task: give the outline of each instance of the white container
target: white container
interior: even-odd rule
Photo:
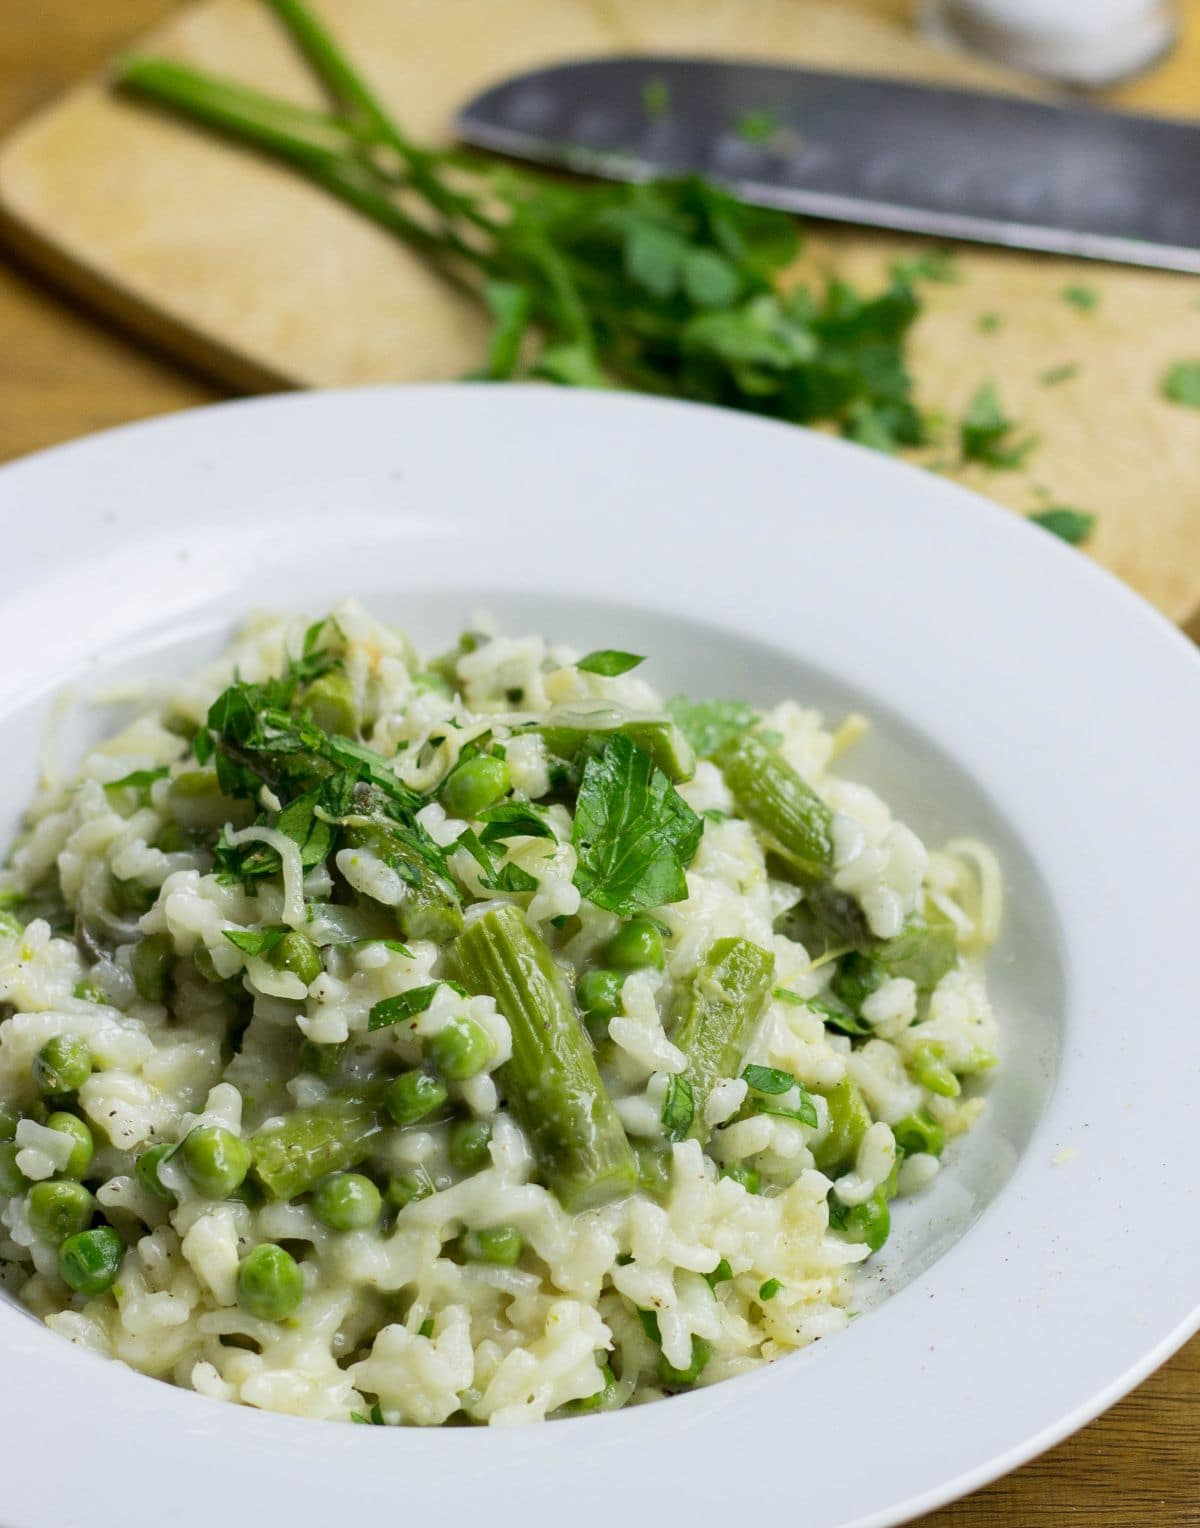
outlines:
[[[1103,86],[1146,67],[1173,44],[1178,34],[1178,15],[1174,0],[927,0],[921,13],[924,29],[939,40],[976,52],[1013,68],[1081,87]]]

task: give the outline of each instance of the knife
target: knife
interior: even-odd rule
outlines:
[[[750,63],[646,55],[610,57],[566,63],[506,79],[470,102],[456,120],[460,139],[477,147],[605,178],[636,180],[696,172],[727,186],[746,202],[833,220],[1137,265],[1200,273],[1200,125],[882,78]]]

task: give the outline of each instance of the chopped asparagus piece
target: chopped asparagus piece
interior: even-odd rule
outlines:
[[[713,755],[741,812],[755,823],[781,858],[804,879],[820,882],[828,878],[833,866],[832,814],[829,808],[778,751],[754,733],[746,732],[732,738]]]
[[[692,779],[696,762],[694,751],[678,727],[667,717],[639,715],[609,704],[592,709],[566,708],[552,715],[538,727],[549,751],[558,757],[568,760],[574,759],[591,735],[603,737],[616,733],[622,734],[648,754],[673,784]]]
[[[548,949],[515,905],[492,908],[465,928],[449,950],[449,962],[458,981],[472,993],[492,995],[511,1028],[512,1056],[497,1073],[512,1108],[529,1136],[545,1182],[568,1211],[587,1209],[633,1192],[638,1182],[637,1164],[615,1110],[599,1076],[587,1032],[572,1003],[566,978]]]
[[[254,1173],[272,1200],[290,1200],[314,1187],[327,1174],[355,1167],[368,1156],[382,1128],[376,1108],[361,1096],[333,1097],[285,1116],[281,1121],[258,1131],[250,1141]]]
[[[744,938],[727,938],[716,941],[707,951],[693,979],[688,1006],[673,1035],[673,1042],[689,1058],[685,1078],[690,1084],[694,1110],[690,1133],[702,1136],[704,1105],[717,1079],[740,1074],[742,1059],[770,990],[774,968],[774,956]]]
[[[440,943],[448,941],[462,928],[462,916],[457,888],[424,857],[416,845],[409,842],[400,827],[378,823],[349,825],[344,835],[347,847],[366,850],[395,870],[406,883],[407,891],[395,913],[400,932],[405,939],[427,939]]]

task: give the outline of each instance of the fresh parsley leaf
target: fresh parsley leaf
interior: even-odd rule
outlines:
[[[848,1009],[833,1004],[821,998],[805,999],[805,1005],[820,1016],[826,1027],[852,1037],[871,1036],[874,1032],[870,1025]]]
[[[742,702],[713,700],[693,701],[682,695],[677,695],[667,702],[668,713],[700,759],[709,757],[726,742],[753,724],[757,719],[757,711]]]
[[[372,1032],[416,1016],[429,1008],[440,985],[450,985],[460,993],[464,990],[452,983],[436,982],[410,989],[376,1003],[370,1010],[368,1018],[368,1031]]]
[[[779,123],[775,114],[766,109],[753,109],[744,112],[735,125],[735,131],[738,137],[747,143],[760,144],[768,142],[777,130]]]
[[[1200,409],[1200,360],[1176,362],[1169,368],[1162,381],[1161,388],[1164,397],[1173,403]]]
[[[159,768],[135,770],[116,780],[104,784],[105,793],[115,792],[125,789],[132,789],[144,794],[148,793],[150,786],[158,780],[166,777],[169,773],[169,768],[165,766]]]
[[[685,871],[695,855],[704,825],[646,753],[620,733],[608,736],[602,749],[587,760],[580,783],[571,838],[577,852],[576,888],[596,905],[623,917],[687,898]]]
[[[382,943],[386,948],[395,953],[398,953],[409,959],[413,959],[413,952],[407,945],[400,941],[389,939],[385,939],[377,942]]]
[[[719,1283],[732,1279],[733,1273],[731,1266],[726,1258],[722,1257],[716,1267],[709,1273],[703,1276],[712,1289]]]
[[[652,1310],[638,1309],[637,1313],[646,1336],[653,1342],[661,1346],[661,1333],[656,1313]]]
[[[662,1122],[665,1134],[671,1141],[681,1141],[685,1139],[693,1123],[695,1112],[694,1092],[690,1081],[685,1076],[674,1074],[669,1079],[662,1112]]]
[[[638,666],[645,661],[644,656],[618,650],[596,650],[579,659],[575,665],[578,670],[604,677],[616,677]]]
[[[743,1070],[742,1077],[748,1084],[753,1096],[746,1101],[750,1112],[792,1119],[813,1127],[819,1123],[816,1108],[807,1090],[790,1074],[779,1069],[754,1065],[750,1065]],[[793,1109],[773,1101],[790,1093],[793,1089],[798,1090],[799,1102]]]
[[[745,1066],[741,1076],[752,1090],[769,1095],[781,1095],[790,1091],[796,1084],[796,1079],[789,1073],[780,1069],[753,1064]]]
[[[1094,288],[1080,284],[1074,284],[1063,288],[1060,294],[1063,300],[1081,312],[1090,312],[1096,309],[1100,300],[1099,294]]]
[[[1028,516],[1029,520],[1071,545],[1076,546],[1083,544],[1090,537],[1096,522],[1096,516],[1060,505],[1032,513]]]
[[[957,265],[955,251],[940,247],[891,264],[889,270],[894,280],[908,283],[923,281],[939,284],[957,284],[963,279]]]
[[[642,105],[645,116],[652,121],[667,115],[670,108],[670,91],[667,82],[660,77],[652,76],[644,81],[642,87]]]
[[[1021,467],[1036,441],[1032,436],[1019,440],[1014,439],[1015,423],[1005,414],[994,385],[988,382],[978,390],[969,403],[960,423],[959,431],[962,456],[965,461],[976,461],[995,470],[1012,470]]]
[[[1065,363],[1045,370],[1039,376],[1039,380],[1043,385],[1052,386],[1074,379],[1079,375],[1080,369],[1076,363]]]
[[[455,847],[463,847],[474,858],[482,873],[479,878],[480,882],[486,889],[514,893],[521,893],[536,890],[538,883],[536,878],[519,866],[512,863],[500,864],[498,854],[469,827],[454,842]]]
[[[386,1425],[380,1403],[376,1402],[371,1406],[368,1416],[357,1412],[351,1412],[350,1417],[351,1422],[360,1424],[381,1426]]]
[[[506,801],[486,809],[478,817],[485,825],[479,836],[481,843],[485,845],[516,837],[533,837],[553,840],[555,835],[547,820],[544,808],[525,802]]]
[[[489,340],[486,360],[478,375],[482,380],[500,381],[512,377],[517,368],[522,342],[532,318],[532,298],[528,289],[511,281],[492,279],[484,283],[483,296],[493,319],[493,328]]]
[[[267,954],[281,942],[288,932],[287,926],[277,925],[257,930],[245,929],[227,929],[223,931],[225,938],[240,951],[251,956],[262,956]]]
[[[782,1282],[776,1278],[771,1278],[764,1282],[759,1288],[759,1299],[763,1302],[769,1301],[775,1297],[783,1287]]]

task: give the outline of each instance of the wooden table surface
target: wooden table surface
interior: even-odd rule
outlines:
[[[1198,1337],[1138,1390],[1074,1437],[1016,1473],[921,1521],[928,1528],[1040,1528],[1073,1523],[1089,1528],[1146,1528],[1150,1525],[1200,1525],[1200,1344]],[[219,399],[223,391],[95,318],[14,262],[0,262],[0,461],[100,428]],[[176,0],[8,0],[0,5],[0,133],[175,8]],[[1174,54],[1149,75],[1122,88],[1118,99],[1135,107],[1193,111],[1200,86],[1200,0],[1188,0],[1186,36]]]

